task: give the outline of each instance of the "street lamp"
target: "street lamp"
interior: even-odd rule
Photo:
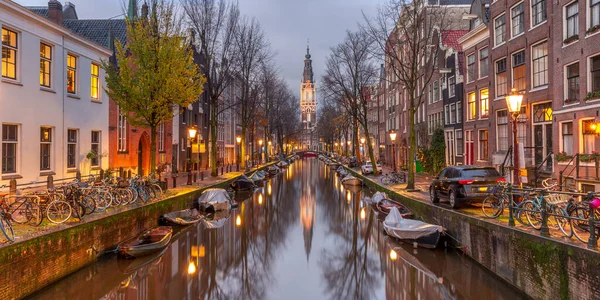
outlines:
[[[336,142],[334,143],[335,147],[334,151],[337,155],[338,150],[339,150],[338,146],[338,142]]]
[[[363,137],[360,138],[361,146],[361,161],[364,161],[364,150],[365,138]]]
[[[237,135],[236,140],[238,147],[237,164],[237,169],[239,172],[239,165],[241,158],[241,136],[238,136]]]
[[[261,139],[259,140],[260,154],[260,159],[259,164],[263,163],[262,162],[262,152],[263,154],[262,148],[263,140]]]
[[[193,164],[191,161],[193,157],[192,152],[192,147],[193,139],[195,138],[198,131],[196,125],[195,125],[188,127],[188,135],[190,146],[189,158],[190,160],[190,166],[188,169],[188,177],[187,184],[190,185],[192,184],[192,176]]]
[[[517,186],[520,184],[519,163],[519,152],[517,134],[517,120],[520,113],[523,98],[522,94],[517,93],[515,88],[512,88],[510,94],[506,95],[506,99],[508,110],[512,117],[513,125],[513,144],[514,162],[514,166],[513,185]]]
[[[395,139],[396,141],[397,133],[393,130],[392,129],[389,133],[390,138],[392,142],[392,156],[393,170],[396,171],[395,154]]]
[[[351,142],[349,139],[347,142],[346,153],[346,155],[349,156],[349,150],[347,149],[351,146]]]

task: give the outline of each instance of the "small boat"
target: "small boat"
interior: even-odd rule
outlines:
[[[160,262],[163,255],[167,249],[167,246],[161,250],[139,258],[134,260],[118,258],[117,263],[119,270],[124,274],[129,274],[134,272],[146,266],[156,264]]]
[[[346,185],[361,185],[363,184],[362,180],[353,176],[349,174],[342,179],[341,182]]]
[[[315,152],[307,151],[308,152],[304,152],[303,155],[304,158],[315,157],[317,157],[317,154]]]
[[[409,243],[414,243],[418,246],[426,248],[436,248],[438,245],[441,237],[445,230],[442,226],[426,223],[421,221],[403,218],[396,207],[392,207],[389,214],[384,220],[383,225],[385,233],[390,236]]]
[[[375,205],[380,215],[387,216],[390,212],[391,208],[394,207],[398,210],[403,218],[409,218],[413,217],[413,214],[411,210],[403,204],[394,200],[387,198],[382,198],[384,199],[379,199],[375,203]]]
[[[230,211],[217,211],[217,212],[206,215],[201,221],[205,228],[213,229],[217,228],[221,228],[225,224],[229,217],[230,213]]]
[[[273,176],[279,173],[280,171],[280,169],[276,166],[271,166],[267,168],[267,172],[272,176]]]
[[[160,218],[170,225],[180,225],[185,226],[197,223],[202,217],[198,210],[194,209],[186,209],[184,210],[176,211],[165,214]]]
[[[280,161],[275,165],[281,168],[287,168],[289,165],[289,163],[288,163],[284,160]]]
[[[251,190],[255,188],[256,186],[252,180],[245,175],[241,175],[231,183],[231,188],[232,188],[237,191],[242,190]]]
[[[231,209],[231,199],[229,195],[226,190],[218,188],[211,188],[204,191],[197,201],[200,211],[212,212]]]
[[[384,199],[389,199],[385,193],[381,192],[377,192],[371,197],[364,197],[364,201],[369,205],[375,205],[380,201]]]
[[[257,172],[255,172],[249,177],[255,185],[260,186],[261,186],[264,184],[265,176],[260,174],[258,170]]]
[[[134,258],[144,256],[161,250],[167,246],[172,236],[172,227],[168,226],[157,226],[144,231],[138,235],[123,242],[117,248],[120,255],[129,258]]]

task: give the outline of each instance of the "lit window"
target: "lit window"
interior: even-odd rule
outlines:
[[[525,68],[525,51],[521,51],[512,55],[513,61],[513,87],[518,91],[523,91],[526,89],[525,74],[526,73]]]
[[[546,0],[532,0],[532,22],[533,26],[535,26],[545,21],[546,19]]]
[[[74,56],[68,53],[67,58],[67,92],[73,94],[77,93],[76,92],[76,82],[77,58]]]
[[[16,173],[17,169],[17,157],[18,135],[18,125],[13,125],[3,124],[2,127],[2,174],[12,173]]]
[[[524,32],[524,5],[522,1],[521,3],[515,6],[511,9],[511,25],[512,29],[511,32],[511,36],[514,37]]]
[[[488,118],[489,116],[489,90],[487,89],[482,89],[480,92],[480,110],[481,108],[480,114],[480,118]]]
[[[506,95],[507,91],[507,86],[506,65],[506,58],[503,58],[503,59],[496,61],[496,97],[500,97]]]
[[[533,88],[537,87],[544,86],[548,84],[548,42],[542,42],[532,47],[532,53],[533,75]]]
[[[592,129],[591,126],[594,122],[593,118],[592,120],[583,120],[581,126],[582,138],[583,144],[583,148],[581,152],[580,153],[586,154],[590,154],[594,152],[595,152],[595,130]]]
[[[482,78],[488,76],[488,49],[486,48],[479,51],[479,78]]]
[[[51,71],[52,53],[52,47],[43,43],[40,43],[40,85],[44,87],[51,87]]]
[[[92,63],[91,66],[91,98],[97,100],[99,97],[99,66],[96,64]]]
[[[495,45],[499,45],[505,42],[506,28],[505,20],[505,16],[503,13],[502,15],[495,19],[494,23],[495,41]]]
[[[578,1],[575,1],[575,2],[571,4],[566,7],[566,23],[567,27],[566,38],[568,38],[578,34],[579,33],[578,14]]]
[[[17,59],[16,59],[18,47],[17,42],[17,33],[14,31],[8,29],[2,28],[2,76],[8,78],[12,79],[16,79],[17,74]]]
[[[472,92],[468,94],[468,110],[467,112],[468,116],[468,120],[472,120],[476,119],[477,114],[476,105],[476,96],[475,92]]]
[[[51,128],[47,127],[41,127],[40,144],[40,170],[44,171],[45,170],[51,170],[51,150],[52,136],[52,132]]]

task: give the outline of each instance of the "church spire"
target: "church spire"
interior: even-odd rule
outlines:
[[[127,17],[129,20],[133,20],[137,18],[137,0],[129,0],[128,8]]]
[[[307,41],[307,53],[305,56],[305,63],[303,77],[303,81],[305,82],[310,81],[308,82],[313,82],[313,76],[312,63],[309,46],[308,39]]]

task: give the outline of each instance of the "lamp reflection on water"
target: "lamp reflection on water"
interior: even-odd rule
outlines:
[[[190,262],[187,269],[188,274],[191,275],[195,274],[197,269],[196,268],[195,263],[192,261],[190,261]]]
[[[236,226],[241,226],[241,217],[238,215],[236,218]]]
[[[366,214],[364,206],[361,210],[360,215],[361,220],[364,220],[366,218]]]
[[[394,261],[397,259],[397,252],[396,254],[395,250],[391,249],[390,251],[390,255],[389,255],[391,260]]]
[[[263,198],[262,194],[259,194],[258,199],[258,203],[260,206],[263,202]]]
[[[271,195],[272,191],[271,185],[270,181],[267,188],[268,195]]]
[[[349,204],[352,198],[352,196],[350,191],[347,191],[347,195],[346,199],[347,197],[347,201]]]

